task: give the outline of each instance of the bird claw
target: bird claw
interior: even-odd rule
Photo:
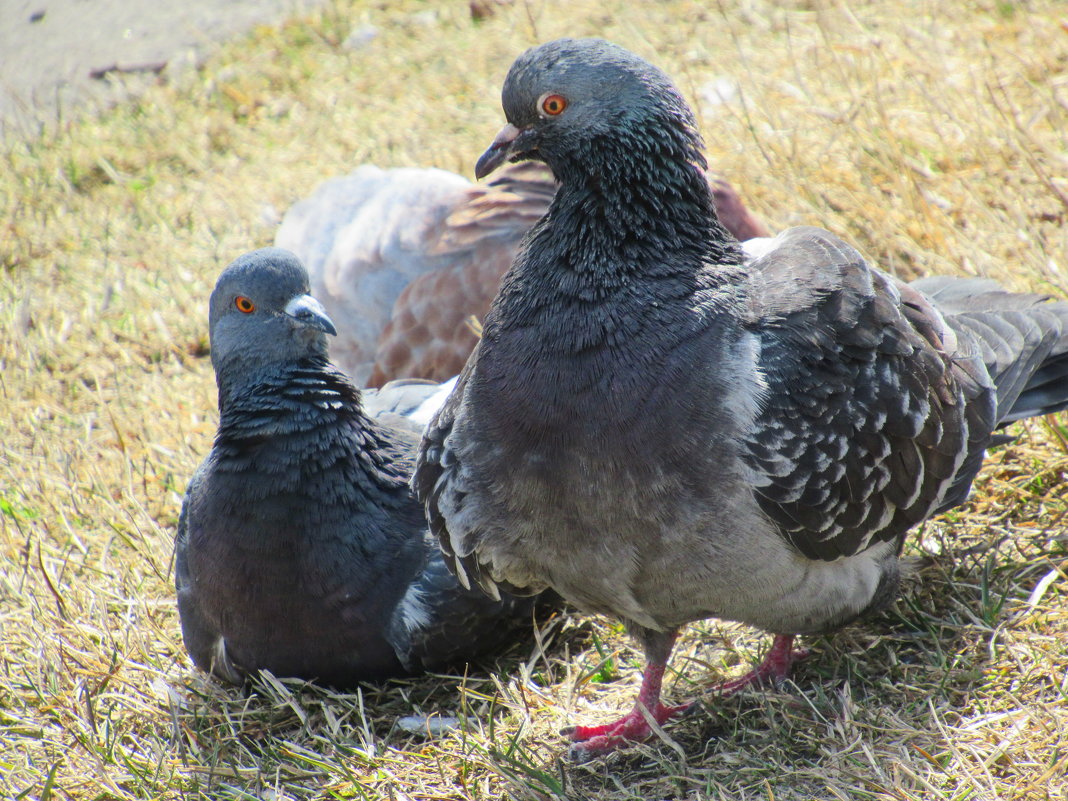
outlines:
[[[568,746],[566,754],[568,761],[575,763],[583,763],[591,760],[598,756],[608,753],[620,746],[627,741],[612,742],[609,737],[601,737],[579,743],[573,743]]]
[[[575,726],[562,729],[561,734],[574,740],[568,750],[568,757],[574,761],[582,761],[613,750],[626,744],[644,741],[653,734],[653,730],[642,711],[636,707],[632,711],[617,721],[597,726]],[[693,701],[673,706],[657,705],[651,716],[658,726],[675,717],[689,713],[697,707]]]

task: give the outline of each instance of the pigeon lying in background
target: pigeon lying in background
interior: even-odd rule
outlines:
[[[340,686],[456,664],[499,650],[532,624],[531,599],[490,600],[483,593],[462,589],[445,564],[408,485],[421,426],[402,416],[439,390],[437,386],[405,387],[399,404],[388,389],[372,395],[381,417],[373,420],[362,409],[360,391],[327,360],[326,335],[336,331],[319,302],[309,295],[307,273],[293,253],[265,248],[240,257],[222,272],[210,301],[211,354],[219,390],[220,422],[213,449],[189,483],[176,536],[176,583],[184,643],[197,666],[235,684],[260,669]]]
[[[274,244],[293,251],[308,265],[313,293],[344,327],[332,349],[333,359],[360,385],[376,387],[397,378],[419,378],[442,381],[459,373],[478,338],[469,322],[485,315],[522,238],[547,209],[557,188],[550,172],[543,164],[526,163],[507,168],[488,184],[473,185],[466,179],[444,170],[403,168],[387,170],[365,165],[346,177],[329,180],[287,212]],[[723,223],[740,239],[767,235],[766,229],[749,213],[734,190],[722,179],[709,176]]]
[[[576,752],[590,754],[650,735],[647,715],[660,724],[686,706],[664,706],[659,698],[665,665],[681,625],[709,616],[749,623],[776,635],[767,657],[754,671],[720,687],[725,692],[789,673],[795,635],[827,632],[893,600],[898,589],[898,555],[910,527],[964,500],[996,427],[1021,417],[1063,409],[1068,401],[1068,304],[1004,292],[990,282],[949,278],[910,286],[868,265],[858,252],[828,231],[810,227],[787,230],[751,262],[716,218],[693,114],[666,74],[623,49],[599,40],[562,39],[531,49],[517,59],[504,82],[503,103],[508,122],[475,167],[481,178],[509,159],[542,159],[560,180],[560,190],[504,278],[477,345],[454,391],[425,432],[412,484],[461,580],[488,590],[551,587],[584,610],[619,616],[644,648],[648,663],[635,709],[616,723],[570,730]]]

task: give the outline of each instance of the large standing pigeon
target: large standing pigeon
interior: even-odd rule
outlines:
[[[327,361],[326,335],[335,333],[334,325],[309,290],[307,272],[293,253],[265,248],[240,257],[222,272],[210,300],[211,355],[218,383],[220,422],[213,449],[189,483],[176,536],[176,585],[184,642],[197,666],[233,683],[260,669],[340,685],[461,663],[504,646],[531,618],[531,599],[495,601],[460,586],[447,568],[408,486],[420,425],[405,422],[406,410],[379,393],[371,399],[383,412],[381,420],[371,419],[362,408],[360,391]],[[435,387],[404,387],[413,410]]]
[[[676,634],[688,621],[713,617],[745,622],[775,633],[774,645],[759,668],[722,688],[729,692],[764,678],[785,676],[794,658],[793,636],[833,630],[896,596],[898,556],[909,527],[964,500],[996,427],[1019,417],[1061,409],[1068,397],[1068,304],[1003,292],[988,281],[942,279],[919,289],[879,271],[832,233],[811,227],[788,229],[751,263],[716,218],[693,114],[665,73],[606,41],[561,39],[526,51],[511,67],[502,92],[507,123],[475,167],[481,177],[509,159],[543,159],[561,183],[552,205],[517,256],[486,319],[483,337],[446,402],[424,434],[413,484],[460,579],[486,588],[553,588],[582,609],[619,616],[644,648],[648,661],[636,708],[615,724],[571,730],[578,751],[597,752],[649,735],[646,713],[661,723],[681,708],[660,703],[661,680]]]
[[[440,169],[399,168],[386,170],[364,164],[350,175],[329,180],[287,212],[274,243],[295,253],[308,265],[313,292],[343,329],[331,349],[333,359],[361,385],[376,387],[396,378],[420,378],[442,381],[459,373],[478,339],[469,321],[483,319],[522,238],[548,208],[557,187],[549,170],[543,164],[528,163],[509,166],[489,182],[476,185],[462,177]],[[722,221],[740,240],[767,235],[767,231],[750,213],[732,187],[720,177],[708,175]]]

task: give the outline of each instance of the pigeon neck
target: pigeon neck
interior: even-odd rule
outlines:
[[[298,492],[324,506],[337,502],[336,487],[339,469],[344,475],[348,499],[366,513],[379,506],[393,506],[409,504],[407,484],[411,467],[405,444],[390,431],[368,418],[362,410],[360,394],[346,376],[324,360],[313,357],[285,366],[234,386],[220,385],[220,420],[214,448],[220,471],[246,475],[251,469],[257,476],[257,492],[265,496],[280,492]]]
[[[642,350],[668,352],[675,344],[703,332],[694,308],[705,310],[734,302],[730,287],[744,279],[741,246],[717,221],[709,184],[694,162],[647,153],[637,157],[611,159],[591,152],[574,159],[571,170],[551,166],[562,184],[545,217],[537,224],[504,280],[484,327],[484,338],[497,343],[507,359],[524,357],[533,336],[542,352],[583,354],[606,348],[629,359]]]
[[[713,264],[741,264],[740,245],[718,221],[711,189],[701,168],[693,159],[701,159],[695,150],[692,158],[679,159],[678,143],[664,144],[661,150],[628,146],[628,141],[613,140],[614,146],[595,140],[579,150],[567,163],[553,167],[561,186],[550,210],[552,240],[548,245],[556,250],[562,241],[582,257],[565,261],[578,270],[594,267],[601,273],[645,275],[662,270],[666,265],[679,272],[696,271]]]
[[[232,439],[251,438],[296,433],[317,429],[346,417],[360,424],[366,421],[361,409],[359,391],[324,359],[312,357],[268,371],[264,370],[239,381],[219,379],[220,438]]]

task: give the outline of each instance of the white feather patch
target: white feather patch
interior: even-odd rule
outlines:
[[[436,392],[424,401],[419,406],[409,417],[415,423],[425,427],[445,402],[455,387],[458,376],[442,384]]]
[[[398,605],[398,610],[402,624],[409,633],[426,628],[431,624],[431,612],[426,603],[424,595],[418,585],[412,583]]]

